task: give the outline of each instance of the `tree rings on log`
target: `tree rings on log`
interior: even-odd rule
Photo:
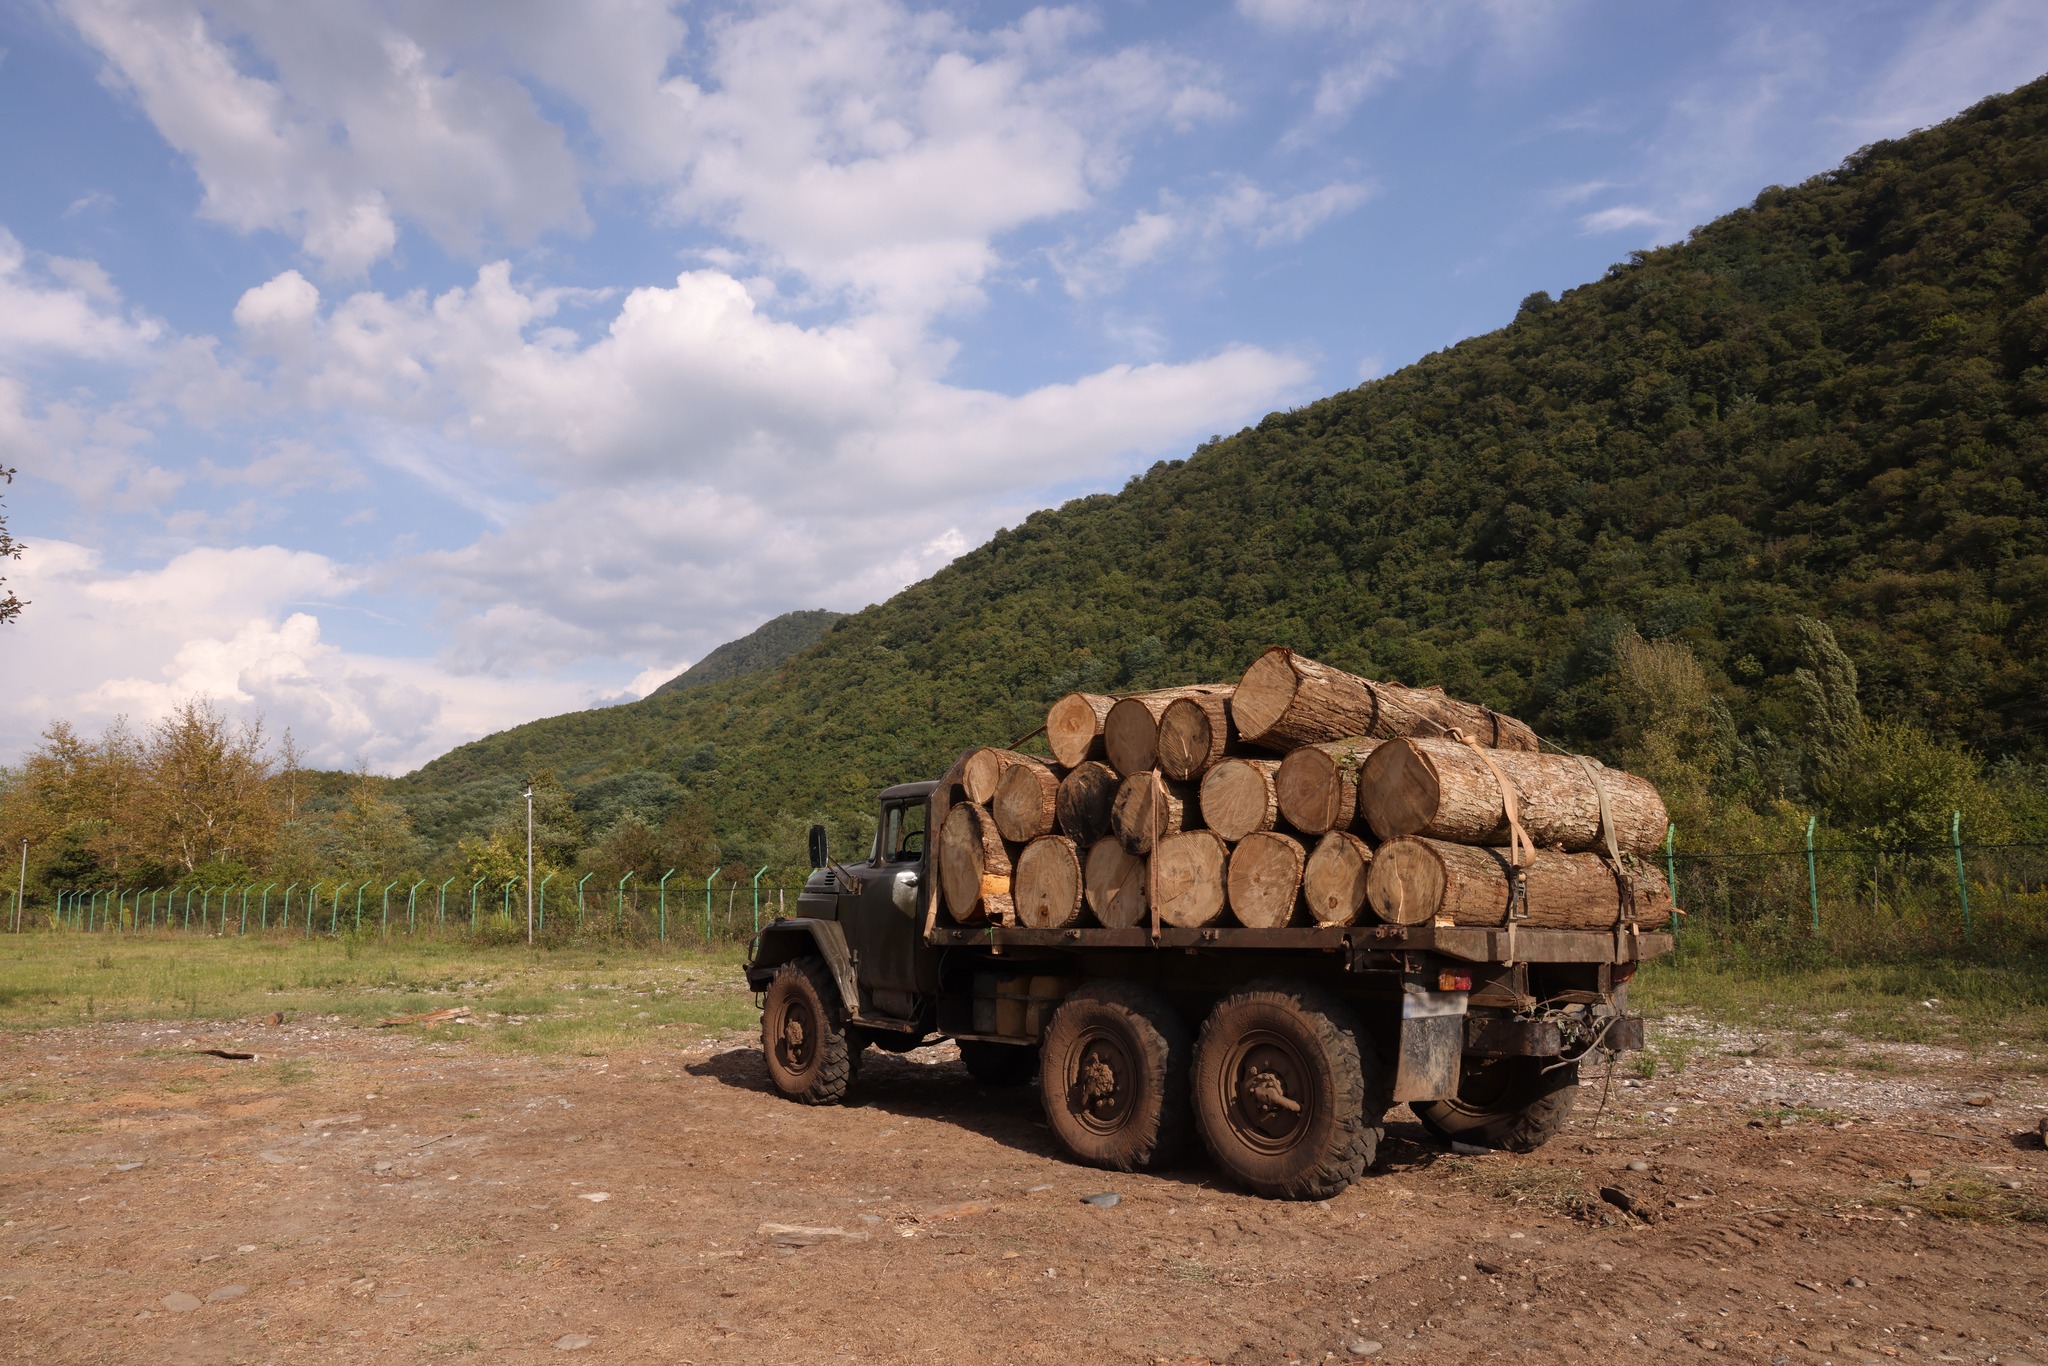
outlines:
[[[1185,830],[1162,836],[1152,857],[1155,866],[1150,870],[1161,922],[1180,928],[1200,928],[1217,923],[1227,910],[1226,870],[1229,851],[1225,841],[1209,830]]]
[[[1112,830],[1112,815],[1119,785],[1117,774],[1105,763],[1091,759],[1076,766],[1060,782],[1056,802],[1056,818],[1058,831],[1074,839],[1083,847],[1090,847],[1109,836]]]
[[[1102,926],[1115,929],[1130,928],[1143,924],[1147,920],[1146,860],[1129,854],[1115,839],[1104,839],[1090,847],[1085,864],[1085,898],[1089,909]]]
[[[1230,718],[1230,700],[1235,688],[1226,685],[1171,700],[1160,714],[1158,723],[1156,767],[1169,778],[1185,781],[1197,781],[1226,754],[1238,737]]]
[[[1306,833],[1318,835],[1350,826],[1356,817],[1360,766],[1381,742],[1369,739],[1353,738],[1302,747],[1289,753],[1279,766],[1273,781],[1280,814],[1289,824]]]
[[[1031,840],[1017,860],[1014,896],[1018,924],[1035,929],[1061,929],[1080,923],[1084,902],[1084,883],[1082,863],[1073,840],[1065,836],[1047,834]]]
[[[1012,750],[984,747],[973,750],[967,755],[961,768],[961,785],[968,799],[982,806],[988,806],[994,801],[1002,776],[1013,766],[1019,763],[1042,764],[1042,760]]]
[[[1491,747],[1533,751],[1539,747],[1534,732],[1523,723],[1480,706],[1449,698],[1436,688],[1420,689],[1370,681],[1301,656],[1284,647],[1273,647],[1260,656],[1243,675],[1232,698],[1232,716],[1244,741],[1279,751],[1356,736],[1386,739],[1408,734],[1439,736],[1454,728]]]
[[[1008,923],[1013,919],[1012,860],[987,809],[970,802],[961,802],[952,807],[940,832],[938,865],[941,885],[949,914],[959,923]]]
[[[1264,929],[1283,928],[1293,921],[1300,898],[1306,857],[1302,844],[1285,834],[1269,831],[1250,835],[1238,843],[1229,853],[1227,889],[1229,908],[1238,921],[1247,927]]]
[[[1302,880],[1303,901],[1317,925],[1336,926],[1357,923],[1367,902],[1367,877],[1374,853],[1362,839],[1345,831],[1334,831],[1323,836],[1307,859]]]
[[[1072,769],[1089,760],[1103,758],[1103,727],[1107,716],[1115,701],[1113,697],[1074,691],[1058,699],[1047,711],[1045,734],[1052,756],[1064,768]]]
[[[1198,796],[1205,825],[1232,843],[1260,831],[1273,829],[1280,816],[1274,778],[1280,766],[1280,760],[1227,758],[1211,767],[1202,779]]]
[[[1061,780],[1043,763],[1027,759],[1007,765],[998,784],[990,809],[999,830],[1005,840],[1021,844],[1054,831]]]
[[[1375,913],[1391,923],[1411,925],[1442,923],[1469,926],[1500,926],[1506,924],[1512,886],[1506,851],[1406,836],[1384,843],[1374,854],[1367,877],[1367,893]],[[1532,928],[1612,930],[1622,914],[1621,897],[1616,877],[1601,855],[1538,850],[1527,871],[1524,924]],[[1666,874],[1652,861],[1624,855],[1623,862],[1632,884],[1634,919],[1643,929],[1662,929],[1672,918],[1672,904]]]
[[[1182,830],[1199,823],[1199,793],[1195,785],[1164,780],[1155,772],[1141,772],[1125,778],[1119,786],[1112,811],[1112,826],[1116,839],[1133,855],[1149,855],[1157,837]]]
[[[1386,742],[1367,760],[1360,778],[1359,812],[1382,840],[1411,834],[1469,844],[1506,846],[1510,838],[1503,794],[1488,760],[1516,790],[1521,823],[1534,845],[1576,852],[1602,850],[1598,793],[1577,758],[1548,754],[1490,750],[1484,758],[1464,744],[1442,739],[1410,738]],[[1654,786],[1638,776],[1591,764],[1604,791],[1620,852],[1648,855],[1661,846],[1667,830],[1667,809]]]

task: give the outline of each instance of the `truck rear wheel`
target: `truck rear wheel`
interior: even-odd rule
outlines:
[[[809,955],[778,965],[768,983],[762,1021],[763,1050],[771,1083],[786,1097],[811,1105],[836,1104],[844,1097],[855,1067],[855,1055],[842,1022],[839,992],[822,959]]]
[[[1464,1058],[1458,1094],[1454,1099],[1411,1104],[1424,1129],[1439,1140],[1522,1153],[1533,1151],[1562,1131],[1575,1102],[1578,1086],[1577,1062],[1545,1072],[1546,1060],[1526,1058],[1475,1059]]]
[[[1041,1046],[1040,1078],[1044,1109],[1053,1134],[1072,1157],[1090,1165],[1128,1172],[1171,1162],[1185,1144],[1188,1126],[1187,1087],[1191,1039],[1185,1022],[1171,1004],[1150,989],[1129,982],[1101,981],[1084,985],[1066,998],[1050,1021]]]
[[[1255,984],[1218,1002],[1203,1025],[1195,1053],[1193,1092],[1195,1120],[1214,1159],[1234,1180],[1262,1196],[1311,1200],[1335,1195],[1361,1176],[1376,1157],[1380,1114],[1368,1112],[1368,1099],[1378,1095],[1377,1062],[1354,1012],[1335,998],[1304,985],[1284,981]]]
[[[976,1081],[987,1086],[1005,1088],[1023,1085],[1039,1073],[1040,1057],[1038,1048],[976,1040],[958,1040],[962,1064]]]

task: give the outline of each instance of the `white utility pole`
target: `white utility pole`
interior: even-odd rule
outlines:
[[[525,792],[526,808],[526,879],[527,941],[530,948],[534,941],[533,823],[533,787],[530,781]]]
[[[19,933],[23,902],[25,895],[25,885],[26,863],[29,841],[25,836],[22,841],[22,852],[13,927],[14,932]]]

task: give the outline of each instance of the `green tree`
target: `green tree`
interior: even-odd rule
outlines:
[[[17,618],[26,604],[12,592],[7,590],[5,577],[0,575],[0,624],[6,624]],[[25,547],[10,535],[4,512],[4,500],[0,500],[0,560],[18,559]],[[0,481],[11,485],[17,469],[0,466]]]

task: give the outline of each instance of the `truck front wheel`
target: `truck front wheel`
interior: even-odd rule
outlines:
[[[1195,1120],[1214,1159],[1234,1180],[1262,1196],[1313,1200],[1337,1194],[1362,1175],[1376,1156],[1380,1115],[1368,1112],[1368,1098],[1378,1094],[1375,1059],[1353,1011],[1338,1000],[1303,984],[1257,983],[1218,1002],[1203,1025],[1195,1054],[1193,1091]]]
[[[1169,1163],[1185,1144],[1188,1125],[1187,1094],[1190,1042],[1188,1027],[1171,1004],[1149,989],[1134,983],[1107,981],[1086,984],[1068,996],[1051,1019],[1041,1046],[1040,1076],[1043,1106],[1053,1134],[1072,1157],[1087,1164],[1124,1172]]]
[[[823,961],[813,955],[780,964],[767,984],[762,1022],[763,1050],[771,1083],[786,1097],[811,1105],[836,1104],[844,1097],[856,1062],[841,1017],[839,993]]]
[[[1465,1059],[1456,1098],[1411,1104],[1423,1128],[1439,1140],[1522,1153],[1533,1151],[1562,1130],[1573,1107],[1578,1089],[1578,1066],[1575,1062],[1544,1072],[1546,1060],[1526,1058]]]

